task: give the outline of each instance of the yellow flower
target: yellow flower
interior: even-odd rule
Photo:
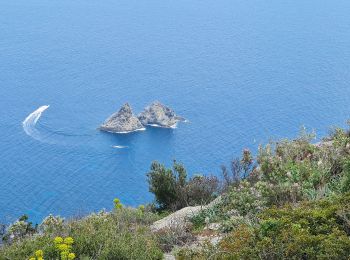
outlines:
[[[42,257],[38,257],[37,260],[44,260],[44,258]]]
[[[55,237],[54,242],[55,244],[59,244],[63,243],[63,238],[61,237]]]
[[[119,204],[120,202],[121,201],[117,198],[115,198],[114,201],[115,204]]]
[[[66,244],[59,244],[58,247],[59,250],[62,251],[68,251],[69,250],[69,246]]]
[[[141,205],[138,207],[140,211],[144,212],[145,210],[145,206],[143,205]]]
[[[38,258],[42,258],[43,256],[43,251],[42,250],[38,250],[35,252],[35,256]]]
[[[69,253],[68,255],[68,259],[70,260],[74,260],[76,256],[74,253]]]
[[[62,251],[60,255],[62,260],[66,260],[69,253],[67,251],[63,251],[63,253]]]
[[[74,243],[74,239],[72,237],[68,237],[64,239],[64,243],[68,245],[72,245]]]
[[[31,257],[31,258],[28,259],[30,260],[36,260],[36,258],[35,257]]]

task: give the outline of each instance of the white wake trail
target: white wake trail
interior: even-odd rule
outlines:
[[[40,137],[39,133],[35,127],[43,112],[49,108],[49,105],[45,105],[40,107],[29,115],[26,118],[23,122],[23,124],[22,122],[23,128],[26,134],[34,138],[35,139],[40,141]]]
[[[128,146],[116,145],[115,146],[111,146],[113,147],[111,148],[120,149],[128,148]]]

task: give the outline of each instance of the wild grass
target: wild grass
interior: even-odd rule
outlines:
[[[87,217],[77,220],[68,221],[61,224],[46,227],[42,226],[45,231],[34,235],[28,236],[22,239],[15,241],[9,245],[5,245],[0,251],[0,260],[21,260],[28,259],[38,250],[42,250],[44,259],[60,259],[57,249],[54,242],[54,237],[71,237],[75,240],[72,246],[72,251],[81,259],[162,259],[163,254],[160,249],[157,238],[148,228],[149,224],[153,222],[159,218],[155,214],[143,211],[139,209],[123,208],[119,208],[111,213],[101,212],[96,214],[92,214]]]

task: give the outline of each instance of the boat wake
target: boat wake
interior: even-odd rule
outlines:
[[[119,149],[129,148],[127,147],[129,146],[114,145],[116,146],[112,146],[112,148]]]
[[[24,130],[27,135],[37,140],[41,141],[40,134],[38,130],[36,129],[36,125],[38,121],[42,115],[43,112],[49,108],[49,105],[45,105],[40,107],[29,115],[26,118],[23,122],[22,124]]]

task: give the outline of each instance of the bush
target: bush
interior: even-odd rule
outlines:
[[[42,250],[44,255],[44,259],[57,259],[57,248],[54,242],[54,237],[70,237],[74,238],[74,243],[69,253],[73,253],[80,259],[112,259],[162,259],[162,252],[159,246],[157,238],[149,229],[148,225],[158,219],[156,215],[139,209],[123,208],[117,208],[119,209],[111,213],[101,212],[96,214],[92,214],[82,219],[63,222],[62,228],[56,229],[46,229],[43,233],[29,236],[5,246],[0,251],[0,260],[19,260],[28,259],[38,250]]]
[[[333,134],[332,139],[315,145],[310,143],[313,135],[304,132],[300,137],[292,141],[285,140],[278,142],[274,142],[264,147],[259,147],[259,154],[257,160],[259,164],[259,180],[269,188],[264,190],[262,195],[268,199],[269,205],[282,205],[289,202],[295,203],[304,199],[318,199],[333,194],[338,194],[346,190],[348,175],[348,167],[346,162],[350,160],[350,138],[346,135],[344,130],[338,130]]]
[[[340,179],[340,189],[342,192],[346,192],[350,191],[350,160],[349,160],[344,163],[344,167],[343,174]]]
[[[253,173],[256,169],[256,164],[252,155],[249,149],[244,149],[242,154],[242,158],[236,158],[231,161],[230,170],[230,172],[225,165],[221,166],[223,181],[223,185],[222,189],[225,193],[226,192],[234,185],[238,185],[241,180],[248,177],[252,177]]]
[[[163,251],[168,252],[169,252],[176,246],[183,246],[189,243],[190,242],[194,241],[194,237],[192,233],[190,231],[189,227],[185,225],[183,225],[183,223],[176,224],[174,223],[170,226],[172,227],[164,228],[156,232],[156,234],[158,238],[159,243]]]
[[[186,255],[190,259],[198,259],[205,256],[209,250],[214,259],[318,259],[348,259],[350,252],[350,223],[349,219],[350,213],[350,192],[343,195],[317,201],[303,202],[297,207],[289,204],[281,208],[273,207],[265,210],[258,215],[258,222],[250,224],[244,223],[239,225],[224,238],[214,250],[213,245],[196,252],[190,252],[182,251],[180,255]]]
[[[217,192],[219,188],[219,182],[216,176],[203,176],[197,175],[192,178],[187,182],[185,190],[187,199],[187,204],[191,206],[196,205],[205,205],[212,201],[217,196]]]
[[[191,219],[196,230],[202,228],[209,223],[219,223],[222,231],[226,233],[224,240],[217,246],[209,245],[199,250],[180,250],[179,257],[185,259],[203,259],[207,258],[218,259],[346,259],[350,254],[350,197],[349,193],[350,189],[350,139],[349,131],[338,129],[327,139],[320,143],[312,144],[313,133],[309,134],[303,129],[301,135],[293,141],[285,140],[270,143],[264,147],[259,147],[259,152],[255,163],[251,156],[243,153],[242,159],[233,160],[230,172],[223,166],[224,192],[221,202],[214,207],[206,209]],[[248,161],[246,169],[250,169],[244,172],[243,161]]]
[[[184,166],[174,161],[172,169],[168,169],[163,165],[157,162],[152,163],[150,171],[147,175],[149,185],[149,189],[155,196],[156,201],[160,210],[169,210],[174,211],[188,206],[201,205],[206,204],[214,199],[219,188],[219,182],[217,178],[213,176],[196,176],[188,180],[187,179],[187,173]]]
[[[42,232],[47,232],[51,233],[56,232],[62,232],[63,229],[64,219],[59,216],[54,216],[50,214],[50,215],[45,218],[39,226],[39,230]]]
[[[33,227],[33,223],[28,221],[28,216],[26,215],[22,215],[17,221],[10,225],[3,236],[3,241],[8,244],[12,243],[18,240],[20,240],[29,235],[30,235],[34,234],[37,230],[38,226]]]
[[[216,223],[223,240],[216,245],[207,244],[203,247],[178,250],[178,259],[348,259],[350,252],[350,137],[349,131],[336,128],[329,138],[318,144],[312,144],[313,133],[309,134],[304,129],[299,137],[292,141],[284,140],[259,147],[259,152],[256,160],[246,148],[241,157],[232,161],[230,171],[223,166],[223,185],[216,177],[198,175],[188,179],[185,167],[175,161],[170,169],[157,162],[153,162],[148,176],[149,190],[154,193],[157,205],[141,206],[137,209],[125,208],[118,199],[114,199],[114,209],[112,213],[100,212],[79,220],[67,221],[59,217],[50,216],[45,219],[38,229],[31,224],[25,216],[10,226],[5,232],[6,244],[0,251],[0,260],[25,259],[35,254],[35,258],[57,259],[58,248],[52,241],[57,236],[74,238],[74,242],[66,253],[75,254],[80,259],[162,259],[162,250],[169,251],[175,246],[182,246],[192,242],[194,233],[208,234],[211,230],[209,223]],[[207,207],[191,219],[193,225],[176,227],[162,230],[155,235],[147,227],[161,216],[153,214],[154,210],[165,210],[160,214],[168,214],[170,210],[176,210],[187,206],[208,204],[222,190],[221,198],[212,207]],[[209,230],[202,230],[206,225]]]
[[[168,169],[163,165],[157,162],[152,162],[150,171],[147,175],[149,184],[149,188],[150,192],[154,193],[156,201],[158,204],[160,209],[168,209],[175,210],[178,208],[183,207],[185,203],[183,193],[185,187],[187,175],[186,171],[183,166],[179,164],[174,161],[173,169]]]

